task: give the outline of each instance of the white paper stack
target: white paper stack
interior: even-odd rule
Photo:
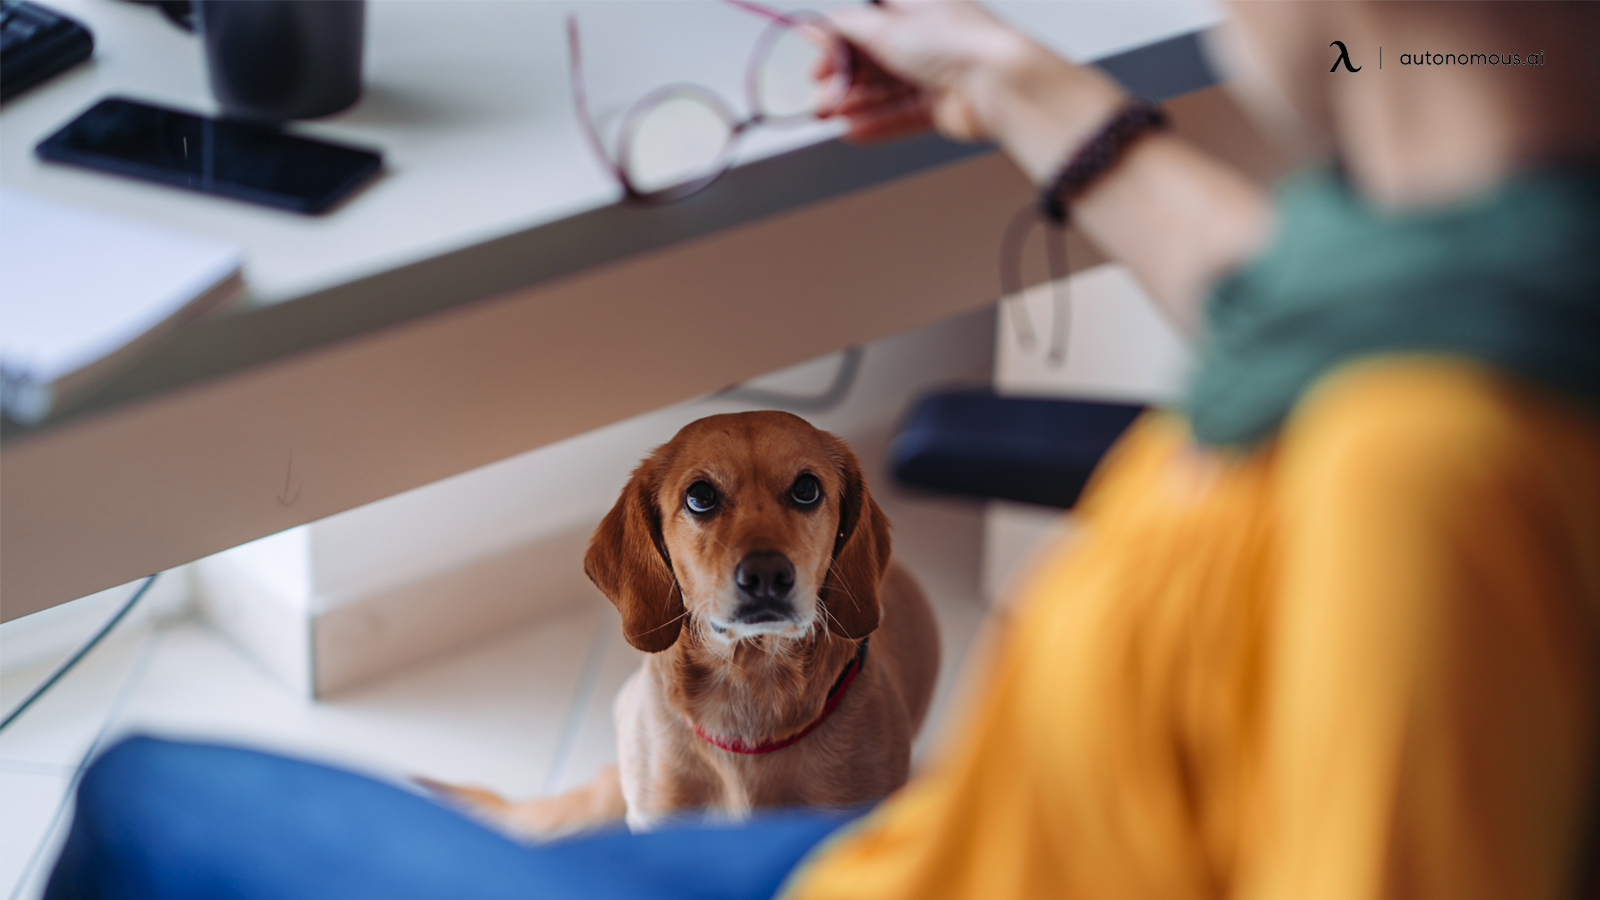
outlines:
[[[66,205],[8,189],[0,189],[0,372],[4,379],[3,403],[6,414],[24,424],[42,419],[53,406],[110,376],[171,327],[206,310],[239,289],[241,256],[238,247]]]

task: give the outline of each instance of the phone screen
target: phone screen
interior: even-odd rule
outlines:
[[[101,101],[37,146],[36,153],[43,159],[77,165],[304,213],[321,213],[379,170],[382,156],[376,151],[290,135],[269,127],[215,119],[112,96]]]

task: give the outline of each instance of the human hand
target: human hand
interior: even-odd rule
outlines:
[[[881,5],[854,4],[830,12],[833,30],[853,47],[851,85],[832,113],[849,119],[849,137],[868,140],[894,137],[934,128],[952,139],[994,141],[1036,186],[1045,187],[1129,99],[1121,85],[1099,69],[1065,60],[1009,27],[972,0],[887,0]],[[1252,254],[1271,224],[1271,207],[1267,195],[1243,176],[1170,135],[1151,135],[1140,141],[1089,190],[1074,198],[1073,224],[1115,260],[1125,263],[1180,323],[1197,322],[1200,299],[1215,278]],[[816,70],[825,79],[835,72],[830,61]]]
[[[896,0],[880,5],[858,5],[835,10],[829,15],[836,29],[852,45],[855,67],[851,87],[831,114],[847,118],[850,137],[864,141],[887,138],[934,129],[953,139],[974,141],[995,138],[991,85],[1025,61],[1037,48],[971,0]],[[822,80],[834,74],[831,56],[818,67],[817,76]]]

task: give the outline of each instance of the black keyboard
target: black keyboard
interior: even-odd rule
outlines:
[[[93,39],[88,30],[75,21],[34,3],[17,0],[0,0],[0,102],[4,102],[47,79],[89,58],[93,51]]]

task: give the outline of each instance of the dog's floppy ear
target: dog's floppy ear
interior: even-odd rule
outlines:
[[[864,637],[877,628],[880,616],[879,590],[890,556],[891,545],[887,518],[867,491],[864,478],[855,455],[842,442],[834,439],[831,451],[842,482],[839,522],[829,574],[821,597],[830,631],[843,638],[854,639]]]
[[[624,636],[633,647],[646,652],[659,652],[672,647],[680,633],[685,612],[681,591],[677,583],[664,542],[657,498],[662,462],[654,456],[637,467],[613,508],[602,520],[590,542],[584,561],[585,574],[614,604],[621,614]]]

